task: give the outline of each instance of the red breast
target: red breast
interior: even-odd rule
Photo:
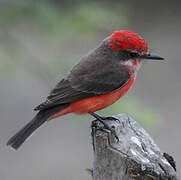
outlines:
[[[85,114],[89,112],[95,112],[99,110],[103,109],[111,105],[121,98],[130,88],[133,84],[135,79],[133,75],[128,82],[121,88],[112,92],[101,95],[83,99],[75,102],[70,105],[70,106],[62,110],[49,118],[49,120],[53,119],[66,114],[71,113],[81,114]]]

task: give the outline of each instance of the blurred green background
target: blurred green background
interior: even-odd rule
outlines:
[[[180,54],[181,40],[180,34],[181,30],[180,11],[181,5],[179,1],[172,2],[167,0],[163,2],[154,0],[150,1],[137,0],[133,1],[129,0],[125,1],[112,1],[104,0],[99,2],[87,0],[72,0],[68,1],[60,0],[0,0],[0,81],[1,85],[0,96],[0,112],[1,116],[0,127],[0,177],[5,180],[41,179],[45,180],[72,179],[90,179],[85,169],[92,166],[93,156],[90,133],[90,126],[92,118],[86,115],[80,116],[68,115],[48,123],[38,131],[16,152],[5,146],[7,140],[12,135],[34,116],[33,108],[45,99],[51,88],[77,63],[79,59],[89,51],[94,48],[106,37],[116,30],[126,29],[139,33],[146,39],[149,45],[150,49],[165,57],[166,62],[145,62],[139,73],[135,86],[132,89],[124,98],[107,109],[100,111],[100,114],[107,115],[114,115],[120,113],[127,113],[142,124],[151,134],[159,145],[163,152],[168,152],[174,156],[178,165],[179,171],[181,166],[181,159],[180,155],[181,143],[179,140],[181,134],[180,129],[181,123],[179,115],[180,114],[181,90],[180,72],[181,63],[179,55]]]

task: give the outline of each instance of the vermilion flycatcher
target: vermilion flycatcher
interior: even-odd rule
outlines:
[[[102,117],[94,113],[95,112],[111,105],[121,98],[130,88],[134,82],[138,71],[144,59],[149,59],[162,60],[163,58],[149,51],[146,41],[138,34],[128,31],[117,31],[102,41],[98,47],[82,58],[78,64],[74,66],[68,75],[60,81],[50,93],[45,102],[36,107],[35,110],[39,111],[35,117],[8,141],[7,145],[11,145],[14,149],[18,149],[27,138],[39,127],[45,122],[60,116],[70,113],[74,113],[79,114],[88,113],[104,124],[104,127],[112,131],[116,137],[115,130],[108,126],[105,120],[111,117]]]

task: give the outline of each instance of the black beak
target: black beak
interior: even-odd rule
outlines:
[[[164,58],[159,56],[158,55],[154,53],[151,53],[145,56],[143,56],[144,59],[148,59],[157,60],[164,60]]]

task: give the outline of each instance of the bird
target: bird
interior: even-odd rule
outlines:
[[[6,144],[17,150],[31,134],[44,123],[56,118],[70,113],[79,114],[89,114],[95,118],[103,124],[105,128],[109,130],[118,138],[113,128],[108,126],[107,120],[117,120],[112,117],[104,117],[97,114],[96,112],[111,105],[120,99],[131,88],[135,81],[138,72],[144,60],[164,60],[164,58],[150,51],[147,42],[138,34],[128,30],[120,30],[114,32],[103,40],[98,46],[83,57],[80,60],[72,69],[67,76],[60,80],[56,86],[52,89],[44,102],[39,105],[34,109],[37,113],[34,118],[14,135],[9,140]]]

